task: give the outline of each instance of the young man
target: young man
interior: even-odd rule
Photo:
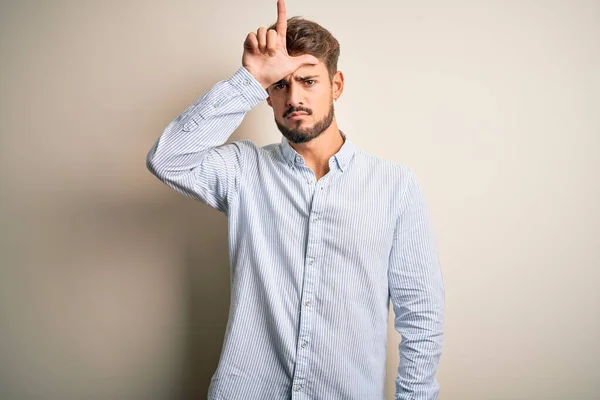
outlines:
[[[232,77],[218,83],[170,124],[148,154],[147,166],[157,177],[177,191],[216,208],[228,216],[231,271],[231,307],[221,357],[209,389],[208,398],[229,400],[340,399],[371,400],[384,398],[387,324],[390,297],[395,311],[395,327],[403,337],[396,386],[396,400],[437,399],[438,387],[435,375],[442,347],[444,291],[435,241],[423,194],[413,171],[405,166],[380,159],[356,148],[336,124],[333,102],[343,93],[344,76],[337,68],[339,45],[335,37],[316,23],[295,17],[287,21],[284,0],[278,0],[278,23],[269,29],[261,28],[246,37],[241,67]],[[273,109],[275,121],[283,136],[281,143],[259,147],[247,139],[223,145],[240,123],[246,113],[265,99]]]

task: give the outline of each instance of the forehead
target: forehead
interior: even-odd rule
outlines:
[[[298,69],[288,76],[288,78],[295,78],[308,76],[313,75],[317,75],[322,76],[327,75],[328,71],[325,63],[320,61],[318,64],[314,65],[307,64],[300,67]]]

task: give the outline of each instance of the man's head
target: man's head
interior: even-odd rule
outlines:
[[[316,65],[304,65],[267,89],[269,96],[267,102],[273,108],[276,124],[283,135],[292,142],[297,143],[307,142],[318,136],[330,126],[334,119],[334,111],[333,100],[338,98],[342,94],[344,81],[343,74],[336,69],[340,52],[339,44],[332,34],[317,23],[298,17],[288,19],[286,38],[286,45],[289,56],[296,56],[310,54],[319,59],[320,63]],[[274,29],[276,25],[272,25],[269,29]]]

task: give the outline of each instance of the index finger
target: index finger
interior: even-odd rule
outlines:
[[[276,30],[278,33],[278,35],[284,38],[286,37],[287,28],[287,24],[286,7],[285,0],[278,0],[277,4],[278,16],[276,26]]]

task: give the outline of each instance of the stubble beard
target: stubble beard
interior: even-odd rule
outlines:
[[[287,138],[290,142],[298,144],[301,143],[305,143],[319,136],[327,129],[331,126],[334,116],[334,104],[331,100],[330,109],[327,115],[310,127],[306,128],[302,128],[301,125],[304,121],[300,120],[296,121],[295,128],[288,128],[275,119],[275,122],[282,135]]]

